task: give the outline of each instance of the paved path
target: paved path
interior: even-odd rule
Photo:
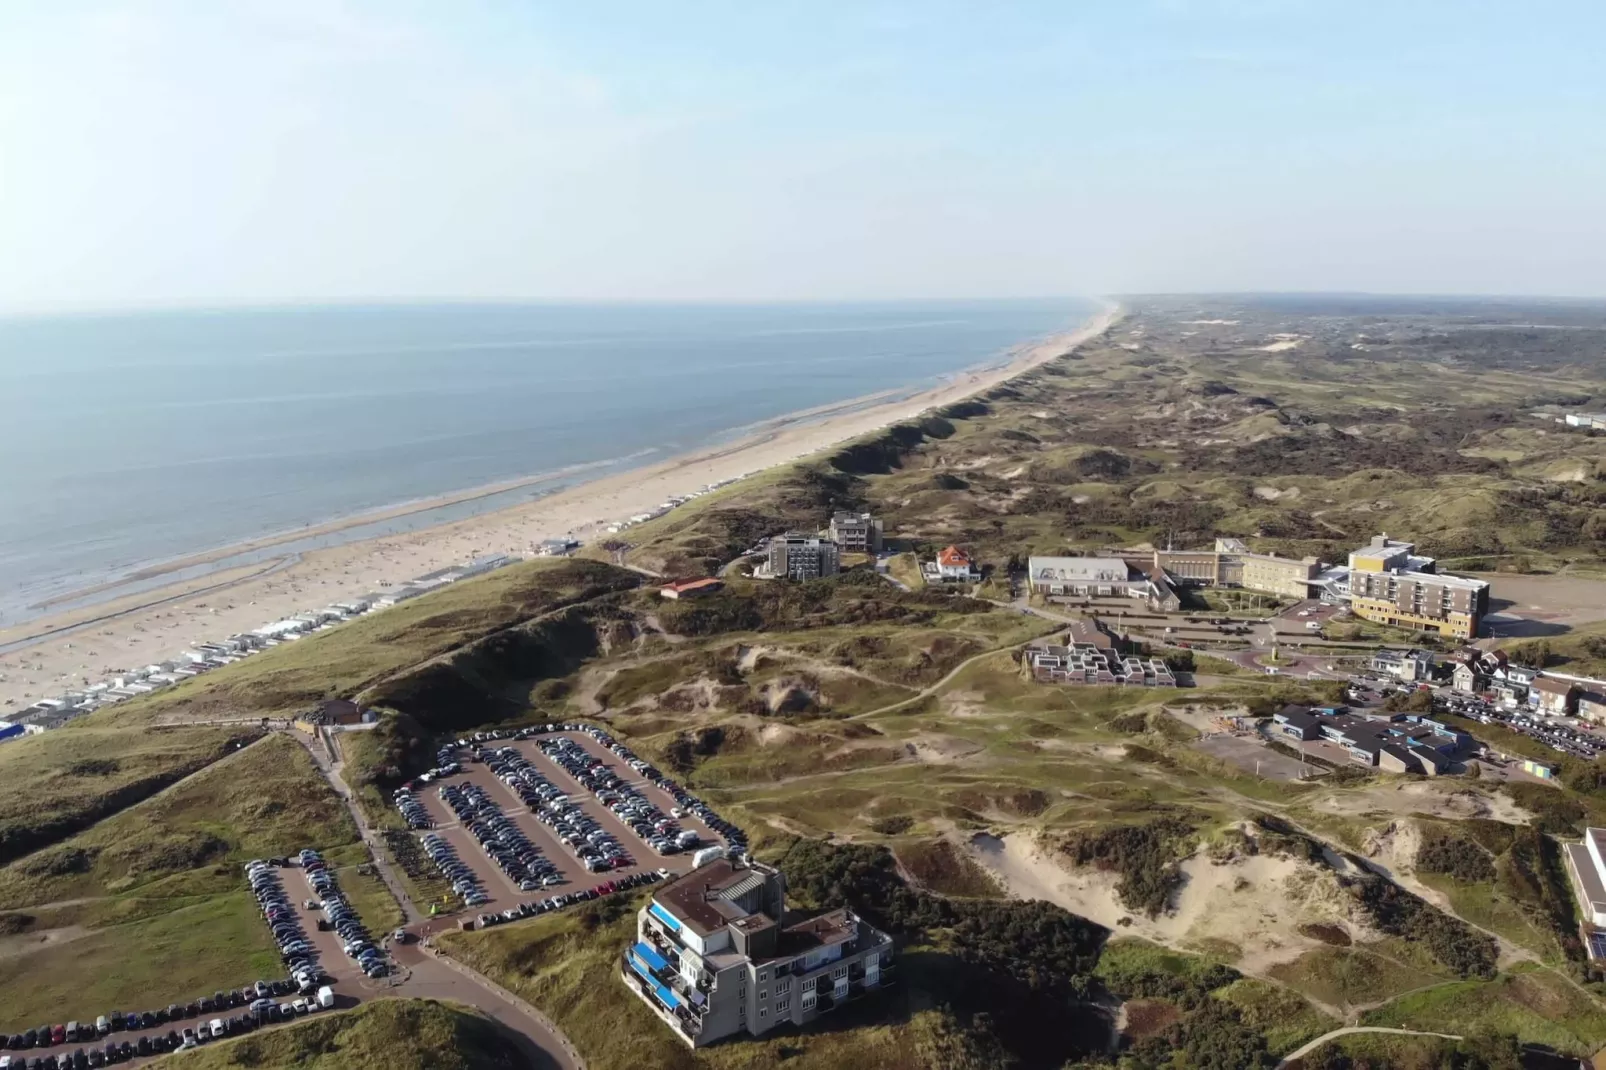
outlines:
[[[1457,1035],[1383,1027],[1350,1026],[1333,1030],[1309,1042],[1287,1056],[1278,1065],[1278,1070],[1283,1070],[1295,1061],[1301,1059],[1329,1041],[1345,1036],[1365,1033],[1411,1036],[1424,1036],[1457,1041],[1464,1038]]]
[[[414,943],[392,947],[392,955],[407,972],[405,980],[389,989],[395,995],[456,1001],[473,1007],[509,1029],[521,1047],[532,1070],[584,1070],[584,1064],[572,1044],[553,1023],[533,1007],[467,967]],[[381,850],[380,838],[371,829],[354,796],[342,778],[340,766],[331,762],[322,741],[314,741],[295,731],[336,794],[341,797],[369,848],[379,873],[403,911],[409,927],[424,921],[424,914],[414,904]]]

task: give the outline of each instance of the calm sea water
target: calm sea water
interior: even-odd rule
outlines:
[[[921,385],[1087,318],[1092,302],[1068,300],[761,306],[567,306],[551,305],[319,307],[0,320],[0,624],[31,616],[29,604],[119,576],[142,565],[446,492],[587,464],[598,474],[710,443],[766,418],[891,388]],[[380,526],[395,531],[511,502],[494,499]]]

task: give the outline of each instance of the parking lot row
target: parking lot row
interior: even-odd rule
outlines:
[[[732,850],[745,850],[746,837],[679,786],[594,726],[572,724],[477,734],[439,748],[436,767],[396,793],[395,804],[455,893],[471,908],[495,907],[500,912],[523,900],[543,901],[550,890],[577,887],[603,877],[618,880],[657,870],[666,857],[719,842],[718,829]]]

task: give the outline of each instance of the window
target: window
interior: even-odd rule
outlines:
[[[759,982],[765,982],[768,978],[768,971],[767,968],[758,971],[757,978]]]
[[[767,1014],[768,1012],[767,1008],[761,1007],[759,1011],[759,1017],[763,1019],[767,1018]]]
[[[847,974],[848,968],[845,966],[841,966],[831,970],[831,977],[834,979],[839,979],[845,977]]]
[[[764,1001],[768,999],[769,994],[768,989],[760,989],[758,993],[758,997],[760,1001]]]
[[[777,982],[775,986],[775,993],[777,997],[785,995],[790,992],[791,983],[789,980]]]
[[[775,1007],[778,1017],[785,1014],[789,1011],[789,1001],[785,1000],[777,1002]]]
[[[806,994],[811,993],[815,990],[818,978],[806,978],[801,985],[801,991]]]

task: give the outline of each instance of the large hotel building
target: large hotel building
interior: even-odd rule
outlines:
[[[803,1024],[888,982],[892,956],[892,939],[843,908],[803,919],[786,918],[784,877],[775,867],[718,857],[660,888],[638,915],[638,940],[624,952],[620,970],[625,983],[687,1043],[697,1048],[734,1034],[761,1035],[779,1026]]]
[[[1414,544],[1390,539],[1384,533],[1348,556],[1350,608],[1355,615],[1379,623],[1407,629],[1436,631],[1443,635],[1464,639],[1476,638],[1489,606],[1489,584],[1483,580],[1437,573],[1435,559],[1416,555]]]

